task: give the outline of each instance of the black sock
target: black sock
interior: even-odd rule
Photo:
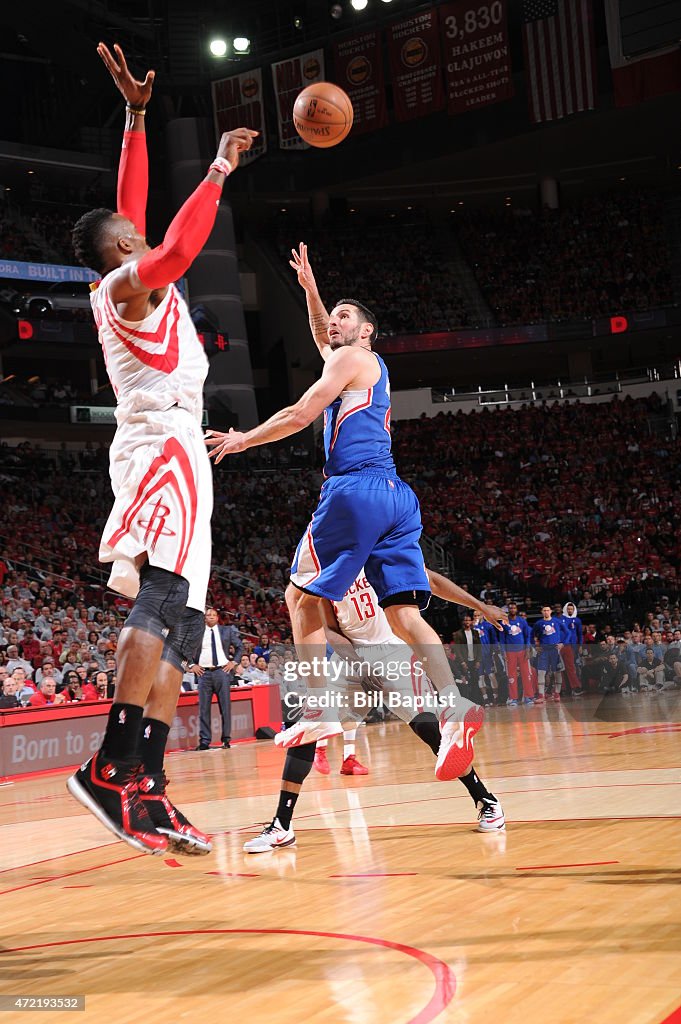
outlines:
[[[144,717],[141,724],[138,753],[142,760],[143,769],[146,774],[160,774],[163,769],[164,756],[170,727],[165,723],[155,719]]]
[[[459,781],[463,784],[476,804],[484,799],[491,800],[497,799],[487,789],[483,782],[479,778],[472,767],[465,776],[460,777]]]
[[[299,794],[281,790],[276,815],[283,828],[288,830],[290,828],[293,814]]]
[[[428,745],[436,756],[438,755],[441,736],[439,725],[436,716],[429,712],[422,712],[414,717],[409,723],[410,727],[422,741]]]
[[[138,740],[143,713],[143,708],[136,705],[114,702],[110,710],[104,738],[102,745],[102,752],[105,757],[114,760],[135,760],[138,756]]]

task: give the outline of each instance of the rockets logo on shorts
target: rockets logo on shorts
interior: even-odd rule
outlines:
[[[147,503],[152,506],[152,511],[147,520],[141,517],[138,521],[139,525],[145,528],[144,538],[145,546],[149,542],[150,549],[154,551],[158,542],[161,537],[172,537],[176,535],[174,531],[166,527],[166,521],[171,511],[168,505],[163,504],[161,497],[159,496],[155,503]]]

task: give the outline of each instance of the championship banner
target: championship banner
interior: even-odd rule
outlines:
[[[277,111],[280,148],[285,150],[310,148],[296,132],[293,121],[293,107],[296,97],[303,88],[315,81],[325,80],[324,55],[322,48],[289,59],[271,64]]]
[[[457,0],[440,8],[441,30],[443,41],[447,89],[448,113],[456,114],[511,98],[514,94],[507,20],[508,0],[494,0],[481,6],[473,5],[467,0]]]
[[[336,83],[347,92],[353,105],[354,117],[352,130],[354,134],[376,130],[384,126],[387,121],[383,67],[379,32],[368,32],[337,42],[334,47],[334,70]]]
[[[396,117],[400,122],[423,116],[444,108],[444,91],[442,82],[440,33],[436,10],[430,10],[392,24],[387,30],[389,55]]]
[[[265,153],[267,149],[266,129],[264,113],[262,87],[262,70],[258,68],[231,77],[213,82],[212,88],[215,128],[218,144],[222,133],[241,127],[246,127],[260,132],[249,151],[240,155],[240,164],[247,165]]]

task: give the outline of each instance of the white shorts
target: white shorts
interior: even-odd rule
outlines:
[[[189,583],[188,607],[204,611],[211,564],[211,520],[213,505],[212,471],[200,425],[190,413],[176,407],[170,410],[131,414],[118,428],[110,452],[110,475],[115,501],[102,535],[99,557],[102,562],[114,562],[108,584],[114,590],[134,600],[139,590],[139,575],[134,561],[146,551],[149,563],[184,577]]]
[[[420,665],[416,655],[408,645],[396,640],[392,643],[377,645],[358,645],[354,647],[357,657],[357,664],[351,665],[352,671],[341,674],[336,682],[331,682],[328,688],[348,696],[344,706],[349,707],[353,718],[363,719],[370,709],[363,710],[361,705],[356,708],[354,695],[361,687],[360,683],[368,683],[383,692],[385,705],[399,718],[408,723],[417,715],[425,711],[438,712],[433,706],[438,694]],[[330,662],[342,665],[344,660],[334,653]]]

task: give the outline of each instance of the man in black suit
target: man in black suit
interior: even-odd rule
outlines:
[[[242,649],[242,643],[239,631],[234,626],[222,626],[218,624],[218,613],[214,608],[208,607],[205,613],[205,629],[198,663],[190,667],[197,679],[199,698],[199,744],[197,750],[209,750],[211,739],[211,705],[214,692],[217,696],[222,719],[222,748],[230,748],[231,720],[231,705],[230,686],[231,674],[239,661]],[[234,654],[230,657],[230,644],[234,649]]]
[[[473,617],[469,614],[465,614],[461,622],[461,628],[452,633],[453,670],[455,678],[465,680],[463,691],[466,696],[475,699],[472,695],[476,693],[478,678],[478,667],[480,659],[480,642],[478,634],[473,628]]]

